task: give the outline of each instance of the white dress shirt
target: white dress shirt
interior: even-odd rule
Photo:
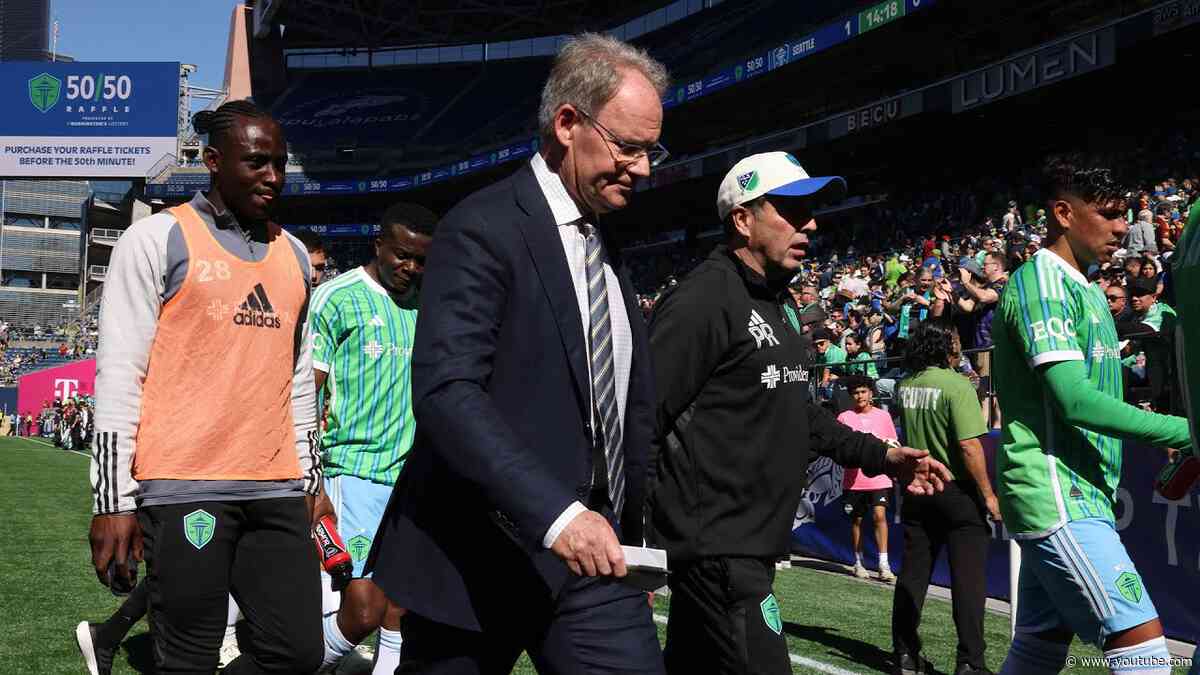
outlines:
[[[541,154],[535,154],[531,161],[533,173],[548,203],[561,239],[580,311],[580,319],[585,339],[591,332],[586,270],[586,241],[579,224],[587,221],[567,191],[560,177],[550,170]],[[619,424],[624,424],[632,355],[632,337],[628,314],[617,277],[610,264],[606,251],[602,246],[600,254],[603,265],[608,296],[614,363],[615,392]],[[573,518],[587,508],[576,500],[553,523],[543,538],[544,547],[549,548]],[[593,430],[599,422],[595,417],[594,393],[592,392],[591,419]],[[590,356],[587,360],[589,390],[591,386]]]

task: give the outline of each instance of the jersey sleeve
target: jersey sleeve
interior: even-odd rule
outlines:
[[[101,302],[95,388],[98,393],[90,472],[93,495],[93,513],[99,515],[133,512],[136,508],[137,483],[131,474],[142,403],[142,392],[161,308],[167,265],[167,240],[176,220],[165,211],[134,223],[121,236],[112,252]]]
[[[339,308],[329,295],[323,293],[320,288],[314,295],[313,310],[310,315],[309,325],[312,341],[312,361],[314,369],[327,373],[331,372],[336,350],[341,321]]]
[[[1076,338],[1074,299],[1067,289],[1067,281],[1059,271],[1035,261],[1022,267],[1010,282],[1002,300],[1002,311],[1030,366],[1035,367],[1048,363],[1072,360],[1085,360]]]

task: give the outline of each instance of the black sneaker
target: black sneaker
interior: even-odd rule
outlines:
[[[935,672],[933,665],[922,656],[918,655],[902,654],[898,654],[893,657],[895,663],[892,671],[893,675],[927,675]]]
[[[76,628],[75,635],[83,659],[90,675],[110,675],[116,647],[102,644],[98,641],[96,627],[85,621],[79,623]]]
[[[994,673],[985,667],[981,668],[976,668],[968,664],[963,663],[957,665],[954,675],[994,675]]]

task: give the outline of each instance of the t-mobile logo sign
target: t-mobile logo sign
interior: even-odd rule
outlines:
[[[75,395],[79,390],[79,381],[76,379],[55,379],[54,390],[55,399],[65,401]]]

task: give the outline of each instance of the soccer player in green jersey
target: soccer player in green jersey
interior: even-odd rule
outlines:
[[[318,517],[327,511],[336,514],[338,530],[354,562],[352,579],[341,593],[340,610],[327,586],[324,627],[325,643],[324,667],[331,667],[377,628],[381,628],[373,673],[391,673],[398,666],[401,638],[399,631],[403,610],[391,603],[363,570],[385,508],[411,446],[415,430],[410,391],[411,348],[417,319],[419,286],[427,251],[437,219],[431,211],[415,204],[397,204],[385,212],[379,237],[375,240],[375,260],[323,284],[313,295],[311,317],[316,388],[330,398],[328,422],[322,440],[327,497],[318,507]]]
[[[998,492],[1003,520],[1023,552],[1017,596],[1016,634],[1000,674],[1004,675],[1056,673],[1062,669],[1073,634],[1102,648],[1112,673],[1169,673],[1167,648],[1155,608],[1116,531],[1113,507],[1121,473],[1122,438],[1157,446],[1189,447],[1186,419],[1143,411],[1122,401],[1121,365],[1117,335],[1103,293],[1084,276],[1090,267],[1108,261],[1128,230],[1123,192],[1107,171],[1077,156],[1049,158],[1042,168],[1041,190],[1049,216],[1044,247],[1012,274],[993,320],[996,385],[1004,420],[1003,443],[997,459]]]

